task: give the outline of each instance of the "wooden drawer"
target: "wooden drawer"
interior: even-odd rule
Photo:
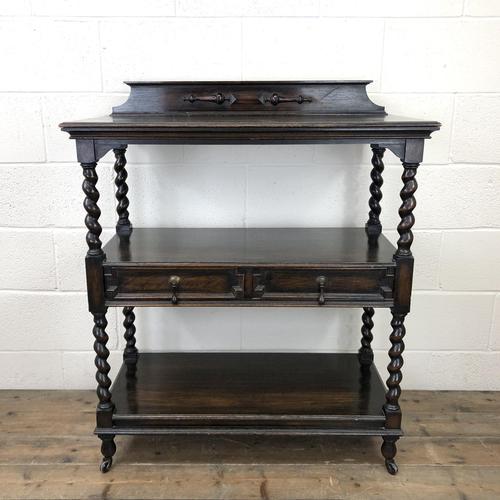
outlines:
[[[242,269],[222,267],[207,267],[203,268],[132,265],[123,266],[109,265],[104,268],[105,299],[108,305],[142,303],[149,305],[197,305],[233,302],[243,305],[261,301],[266,303],[317,305],[387,303],[392,301],[394,284],[394,267],[310,268],[273,268],[262,269],[250,268]]]
[[[358,268],[326,269],[287,269],[287,268],[264,270],[254,274],[254,286],[253,297],[261,300],[270,301],[313,302],[321,306],[329,303],[337,303],[358,301],[362,303],[377,302],[384,302],[392,300],[392,293],[394,281],[394,267],[374,268]]]
[[[236,269],[219,268],[197,269],[188,268],[162,267],[156,268],[149,266],[116,266],[105,269],[104,275],[105,287],[105,297],[107,301],[116,301],[125,300],[137,302],[158,302],[176,305],[185,302],[215,301],[239,299],[243,297],[243,291],[244,275],[238,273]]]

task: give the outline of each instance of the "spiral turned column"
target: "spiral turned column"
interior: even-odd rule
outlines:
[[[375,313],[374,308],[370,307],[365,307],[362,316],[362,322],[363,324],[361,330],[362,335],[361,342],[361,347],[358,352],[358,356],[359,362],[362,368],[367,369],[371,366],[374,358],[373,351],[371,347],[371,343],[373,339],[372,331],[374,324],[372,319]]]
[[[386,394],[386,403],[384,406],[384,410],[394,413],[400,413],[399,399],[401,392],[400,384],[402,379],[402,374],[401,369],[403,365],[403,359],[402,355],[405,347],[403,339],[406,333],[404,322],[406,314],[398,314],[393,311],[391,324],[392,330],[390,337],[391,347],[389,351],[390,361],[388,367],[389,377],[386,383],[388,390]]]
[[[138,357],[138,350],[136,347],[136,340],[135,338],[136,328],[134,324],[135,318],[134,307],[124,307],[123,310],[124,318],[123,325],[125,329],[124,336],[126,343],[123,355],[123,359],[127,369],[127,376],[135,376]]]
[[[396,253],[396,257],[412,257],[411,248],[413,240],[413,234],[411,230],[415,222],[413,211],[416,206],[416,200],[414,196],[418,186],[416,179],[416,174],[419,163],[409,163],[403,162],[404,171],[402,175],[403,187],[400,193],[402,203],[399,210],[401,220],[397,228],[399,234],[399,238],[397,244],[398,248]]]
[[[116,160],[114,165],[114,169],[116,174],[115,178],[117,206],[118,221],[116,227],[116,231],[118,235],[129,235],[132,231],[132,225],[129,219],[129,213],[128,209],[129,205],[129,200],[127,196],[129,188],[126,182],[128,175],[125,167],[126,165],[125,148],[121,148],[119,149],[113,149]]]
[[[368,220],[365,226],[365,230],[370,239],[376,240],[382,231],[382,226],[380,221],[381,207],[380,202],[383,196],[381,188],[383,184],[383,179],[382,174],[384,170],[383,155],[384,157],[385,148],[374,146],[372,146],[373,155],[371,161],[373,167],[371,173],[370,197],[369,202],[370,211]]]
[[[114,408],[111,398],[110,386],[112,381],[109,377],[110,366],[107,360],[110,353],[106,346],[109,339],[106,330],[107,322],[105,313],[94,313],[94,323],[93,334],[95,338],[94,346],[94,350],[96,354],[95,365],[97,369],[96,378],[98,384],[97,391],[99,402],[97,406],[97,413],[98,427],[112,427],[112,415]],[[114,442],[114,435],[110,434],[99,434],[99,437],[102,441],[101,450],[103,457],[100,467],[101,472],[107,472],[110,468],[112,464],[112,458],[116,450],[116,446]]]
[[[405,347],[403,340],[406,332],[404,321],[406,314],[397,313],[392,309],[392,319],[391,323],[392,331],[390,337],[391,347],[389,351],[390,362],[387,368],[389,373],[389,377],[386,382],[387,387],[386,398],[386,402],[383,408],[386,418],[386,422],[385,427],[389,429],[399,429],[401,426],[401,409],[399,403],[399,398],[401,394],[401,388],[403,359],[402,355]],[[382,453],[385,459],[387,469],[392,474],[397,473],[397,466],[394,460],[397,451],[396,446],[397,437],[393,436],[386,436],[382,448]]]
[[[98,406],[98,410],[108,411],[114,407],[111,401],[111,393],[109,389],[111,385],[111,381],[108,375],[110,370],[110,366],[107,360],[109,356],[109,351],[106,346],[109,339],[106,332],[106,328],[108,323],[106,319],[105,313],[93,313],[94,321],[93,334],[95,338],[94,346],[94,350],[96,354],[95,365],[97,369],[96,378],[98,384],[97,393],[99,401]]]
[[[82,163],[84,179],[82,187],[85,195],[84,204],[83,204],[87,214],[85,218],[85,224],[88,230],[86,237],[88,248],[87,256],[103,256],[101,237],[102,228],[98,221],[101,212],[97,204],[99,197],[99,193],[96,186],[98,179],[96,168],[97,163]]]

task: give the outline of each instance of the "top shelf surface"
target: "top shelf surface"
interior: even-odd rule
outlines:
[[[287,137],[295,142],[318,142],[346,138],[426,138],[441,125],[435,121],[414,119],[388,115],[383,107],[372,102],[367,95],[366,86],[370,81],[360,81],[260,82],[126,82],[132,88],[126,102],[114,108],[110,116],[65,122],[59,125],[75,139],[85,139],[122,140],[126,142],[156,141],[173,142],[193,141],[220,142],[247,142],[286,141]]]

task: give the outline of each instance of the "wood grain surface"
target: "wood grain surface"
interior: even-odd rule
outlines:
[[[309,499],[494,499],[500,497],[500,393],[484,392],[439,392],[405,391],[401,399],[406,435],[400,442],[398,454],[399,475],[390,477],[380,460],[380,438],[332,437],[246,437],[204,436],[117,437],[116,466],[105,476],[97,469],[100,457],[98,439],[91,434],[95,424],[95,394],[91,391],[0,391],[0,495],[0,499],[188,499],[286,499],[292,498]]]

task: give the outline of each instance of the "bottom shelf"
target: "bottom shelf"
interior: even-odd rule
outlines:
[[[384,385],[374,365],[366,374],[360,370],[356,354],[291,353],[145,353],[140,355],[135,378],[127,376],[123,365],[111,390],[116,409],[112,429],[98,428],[95,433],[130,434],[190,434],[194,433],[243,434],[306,434],[401,435],[400,429],[384,429],[385,418],[381,408],[386,398]]]

